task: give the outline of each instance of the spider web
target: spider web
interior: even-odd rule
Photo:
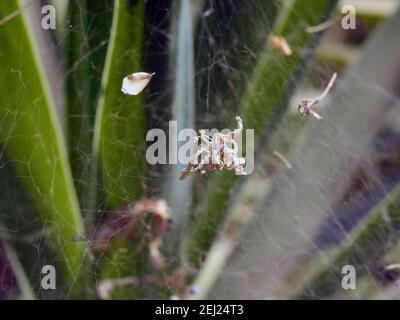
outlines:
[[[300,83],[289,104],[289,111],[268,145],[258,149],[255,172],[232,201],[231,211],[238,210],[253,216],[253,220],[234,254],[229,260],[211,294],[211,298],[291,298],[299,287],[296,276],[307,266],[306,262],[318,256],[328,266],[331,249],[345,242],[352,243],[356,226],[366,219],[368,214],[400,181],[399,167],[392,161],[399,149],[400,134],[399,113],[399,77],[393,87],[385,87],[375,81],[373,71],[363,72],[363,68],[352,69],[345,79],[319,107],[324,117],[323,121],[298,118],[296,112],[301,96],[316,96],[325,86],[333,71],[332,64],[328,64],[321,59],[308,66],[305,79]],[[273,24],[273,18],[279,6],[271,5],[270,12],[259,0],[233,1],[208,0],[195,11],[195,72],[196,128],[225,128],[236,115],[243,92]],[[0,168],[0,205],[2,225],[0,232],[17,252],[35,290],[44,299],[59,297],[59,293],[41,289],[41,267],[46,264],[55,265],[59,252],[48,245],[46,235],[47,223],[39,220],[10,162],[2,149]],[[149,84],[146,94],[148,128],[166,128],[171,117],[173,81],[169,66],[171,10],[171,1],[146,1],[145,47],[143,51],[144,67],[158,75]],[[77,26],[72,25],[58,35],[45,33],[39,28],[35,30],[62,126],[69,120],[64,108],[65,100],[62,92],[65,80],[63,74],[74,73],[74,68],[67,69],[60,63],[62,55],[60,44]],[[98,42],[97,46],[80,57],[78,64],[90,59],[92,81],[100,84],[103,70],[99,52],[105,49],[108,37],[101,38],[105,31],[90,27],[95,16],[89,16],[87,42]],[[387,259],[365,267],[357,266],[377,286],[382,297],[399,297],[399,290],[394,288],[388,293],[381,289],[381,283],[393,284],[397,278],[379,269],[385,263],[396,263]],[[150,167],[140,178],[147,184],[146,195],[152,198],[161,195],[162,182],[167,170],[160,165]],[[192,207],[194,212],[208,180],[207,176],[196,179]],[[324,38],[321,47],[341,39],[342,33],[335,29]],[[286,155],[293,168],[288,169],[272,155],[273,149]],[[358,298],[364,296],[356,290],[350,293],[338,290],[335,297]],[[33,20],[38,18],[36,9],[46,2],[39,2],[27,11]],[[83,205],[83,215],[87,221],[93,211],[104,207],[88,208]],[[164,297],[150,286],[147,293],[153,298]],[[363,109],[364,101],[374,101],[378,107]],[[98,15],[111,16],[113,6],[110,6]],[[90,276],[100,279],[98,264]],[[10,102],[19,99],[15,93],[8,93]],[[178,256],[166,257],[171,261],[180,261]],[[103,28],[111,28],[111,22],[105,22]],[[393,241],[399,238],[397,232],[392,233]],[[358,83],[351,90],[347,89],[353,83]],[[332,101],[339,101],[341,105],[332,105]],[[10,279],[9,273],[0,277]],[[81,132],[82,137],[90,132]],[[295,279],[286,279],[291,274]],[[78,179],[77,183],[88,183]],[[89,241],[84,238],[75,241]]]

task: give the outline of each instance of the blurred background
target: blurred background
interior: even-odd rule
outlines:
[[[0,185],[0,299],[206,299],[399,299],[400,295],[400,15],[398,0],[342,0],[338,1],[260,0],[114,0],[0,0]],[[176,120],[180,128],[236,128],[235,116],[241,116],[245,129],[254,129],[255,171],[249,176],[238,176],[227,170],[194,175],[182,181],[177,180],[185,164],[152,164],[146,163],[147,131],[158,127],[168,132],[169,121]],[[139,96],[125,96],[120,92],[123,77],[135,72],[156,73]],[[299,115],[298,107],[303,98],[318,97],[325,89],[334,72],[339,75],[326,97],[313,108],[323,119]],[[42,269],[48,264],[56,269],[56,288],[46,287],[48,271]],[[91,244],[100,238],[108,244],[100,250]],[[161,209],[159,200],[165,201],[169,209]],[[162,255],[163,265],[154,262]]]

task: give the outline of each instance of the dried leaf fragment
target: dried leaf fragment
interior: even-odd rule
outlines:
[[[164,278],[163,283],[164,281],[164,286],[170,290],[174,290],[178,288],[182,288],[185,284],[186,275],[186,271],[184,268],[180,267],[176,269],[172,272],[172,273]]]
[[[206,130],[199,130],[199,136],[195,136],[194,139],[196,142],[200,141],[200,146],[187,165],[182,171],[178,180],[182,180],[189,176],[199,172],[204,175],[207,171],[234,170],[237,175],[246,175],[244,168],[246,160],[238,155],[239,148],[235,140],[236,137],[242,133],[243,129],[242,119],[238,115],[236,118],[238,128],[226,134],[223,134],[218,132],[211,136],[206,134]]]
[[[312,107],[317,104],[324,99],[329,92],[333,85],[337,77],[337,73],[334,73],[329,82],[327,86],[322,94],[316,97],[312,98],[303,98],[301,102],[298,106],[298,110],[301,116],[303,117],[308,116],[312,116],[319,120],[323,118],[319,115],[319,114],[312,110]]]
[[[164,259],[160,252],[161,243],[162,236],[164,231],[171,221],[170,214],[170,210],[165,200],[161,199],[155,200],[145,198],[135,202],[126,204],[110,212],[105,220],[92,234],[89,238],[91,246],[94,250],[107,251],[111,246],[114,241],[122,237],[129,238],[135,241],[145,239],[149,250],[150,261],[155,268],[163,268],[165,264]],[[151,219],[149,233],[145,238],[140,234],[138,226],[139,216],[148,215]]]
[[[392,264],[385,266],[385,270],[391,270],[400,269],[400,263],[394,263],[396,264]]]
[[[306,28],[305,29],[306,32],[311,34],[321,32],[327,29],[332,26],[339,21],[339,17],[334,17],[318,25],[314,26],[310,26]]]
[[[136,95],[140,93],[147,85],[155,73],[151,73],[151,74],[144,72],[136,72],[138,73],[134,73],[127,76],[123,79],[121,91],[125,94],[128,95]]]
[[[283,163],[288,169],[292,169],[292,165],[291,164],[287,159],[285,156],[284,156],[279,152],[275,150],[273,151],[273,155]]]
[[[273,35],[269,35],[268,37],[268,41],[271,46],[278,51],[281,55],[285,56],[289,56],[292,55],[292,50],[289,45],[287,41],[284,37],[280,36]]]

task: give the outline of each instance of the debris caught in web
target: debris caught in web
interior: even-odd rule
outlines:
[[[317,113],[311,109],[311,108],[325,98],[325,97],[329,92],[333,85],[337,77],[337,73],[334,73],[328,84],[326,88],[322,94],[314,98],[303,98],[301,102],[298,107],[299,114],[303,117],[308,116],[312,116],[319,120],[323,118]]]
[[[282,55],[285,56],[291,56],[292,54],[292,50],[289,45],[287,41],[284,37],[275,35],[269,35],[268,37],[268,41],[270,45]]]
[[[155,74],[156,73],[151,73],[151,74],[143,72],[138,72],[129,75],[124,78],[123,81],[121,90],[124,94],[129,95],[136,95],[140,93],[147,85],[151,79]]]
[[[126,204],[110,212],[103,223],[89,236],[91,247],[96,250],[105,251],[109,249],[114,241],[123,237],[132,239],[134,241],[139,241],[146,235],[140,234],[138,222],[140,221],[139,217],[148,214],[151,219],[149,234],[145,237],[149,250],[150,261],[155,268],[163,268],[165,264],[164,259],[160,252],[162,234],[166,228],[171,223],[170,210],[165,200],[154,200],[145,198],[133,203]]]
[[[164,286],[169,290],[175,290],[184,287],[187,274],[186,275],[187,271],[184,268],[180,267],[176,269],[171,273],[172,274],[166,276],[163,281],[164,282]]]
[[[286,157],[285,157],[279,152],[275,150],[273,151],[273,155],[283,163],[288,169],[292,169],[292,165],[291,164],[287,159]]]
[[[110,279],[102,280],[97,286],[97,293],[100,298],[104,300],[111,300],[111,294],[112,290],[118,287],[129,286],[129,285],[137,287],[142,287],[145,285],[156,281],[156,278],[151,276],[145,276],[139,277],[132,276],[128,277],[115,279]]]
[[[196,143],[200,140],[200,145],[198,151],[195,153],[190,161],[182,172],[179,178],[181,180],[197,172],[204,174],[208,171],[217,171],[225,169],[228,170],[235,170],[235,173],[239,175],[246,175],[244,170],[245,158],[237,156],[239,149],[235,139],[243,131],[243,124],[241,118],[237,115],[236,120],[238,124],[238,128],[226,134],[220,133],[215,133],[212,137],[206,134],[205,130],[199,130],[199,136],[195,136],[194,139]],[[200,162],[198,159],[200,156]]]
[[[392,270],[399,269],[400,271],[400,263],[394,263],[396,264],[392,264],[385,266],[385,270]]]
[[[334,17],[318,25],[314,26],[310,26],[304,29],[308,33],[316,33],[321,32],[327,29],[332,26],[339,21],[339,17]]]

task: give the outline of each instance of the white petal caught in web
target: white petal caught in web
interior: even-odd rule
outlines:
[[[125,94],[128,95],[136,95],[140,93],[147,85],[155,73],[150,74],[145,72],[139,72],[128,75],[123,80],[121,91]]]

